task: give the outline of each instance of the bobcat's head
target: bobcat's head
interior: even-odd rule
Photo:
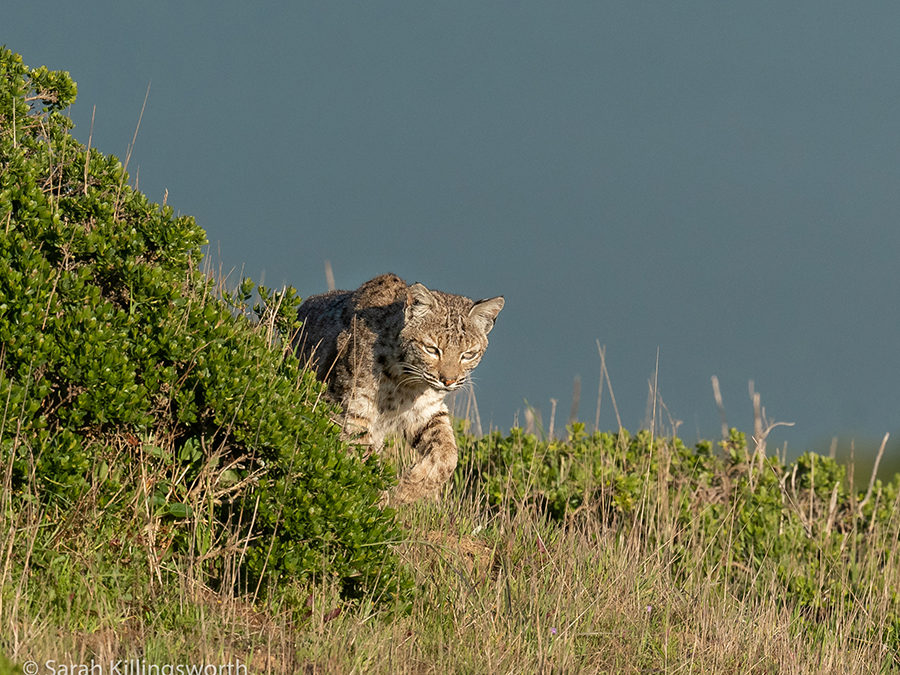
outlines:
[[[455,390],[467,383],[470,374],[480,361],[488,344],[487,336],[504,304],[503,296],[476,301],[461,296],[429,290],[419,282],[408,287],[405,306],[404,325],[400,333],[400,339],[403,356],[403,382],[408,384],[423,382],[434,389],[445,392]]]

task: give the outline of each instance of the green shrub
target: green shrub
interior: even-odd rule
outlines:
[[[477,440],[460,434],[462,472],[457,473],[455,489],[461,494],[485,500],[495,511],[533,509],[564,526],[586,520],[640,541],[644,555],[664,556],[676,577],[689,586],[692,579],[716,579],[730,592],[757,602],[761,598],[800,613],[798,620],[814,623],[823,611],[853,606],[857,598],[879,596],[889,605],[887,612],[900,617],[900,581],[880,572],[898,553],[900,476],[887,483],[876,481],[869,499],[849,488],[844,466],[829,458],[808,452],[789,465],[749,450],[744,434],[734,430],[717,452],[708,441],[689,448],[676,438],[654,438],[649,432],[588,435],[581,424],[574,424],[566,441],[543,441],[516,428],[507,437],[498,432]],[[890,625],[858,638],[883,640],[900,654],[897,626]]]
[[[118,158],[87,149],[70,136],[71,122],[60,112],[74,101],[76,88],[67,73],[27,68],[18,56],[4,48],[0,52],[0,401],[4,413],[0,430],[0,466],[9,467],[10,509],[34,499],[58,519],[71,510],[90,508],[125,521],[146,502],[148,516],[163,522],[152,542],[174,560],[189,551],[199,552],[214,577],[224,578],[223,552],[240,550],[242,588],[252,590],[259,581],[321,577],[340,580],[351,593],[400,590],[409,582],[388,547],[399,535],[391,513],[378,510],[376,501],[387,480],[375,458],[364,459],[341,443],[318,384],[281,345],[281,331],[292,329],[298,300],[293,292],[274,294],[264,289],[257,310],[274,319],[272,332],[247,315],[247,302],[255,287],[248,279],[234,295],[218,293],[214,281],[198,270],[205,234],[190,217],[178,216],[128,185],[128,176]]]
[[[17,667],[4,656],[2,652],[0,652],[0,675],[20,675],[24,672],[21,668]]]

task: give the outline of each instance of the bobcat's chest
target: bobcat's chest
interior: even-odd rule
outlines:
[[[440,412],[446,410],[444,403],[445,393],[428,387],[419,392],[400,391],[384,397],[379,403],[376,423],[381,429],[384,435],[403,435],[420,428],[429,420]]]

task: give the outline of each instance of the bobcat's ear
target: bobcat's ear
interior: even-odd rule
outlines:
[[[420,318],[426,315],[433,307],[435,300],[430,291],[422,283],[415,283],[407,288],[406,308],[405,313],[406,319],[416,318]]]
[[[500,296],[492,298],[476,301],[468,315],[480,323],[486,336],[490,332],[493,327],[497,316],[505,304],[504,296]]]

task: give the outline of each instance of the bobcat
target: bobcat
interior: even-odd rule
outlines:
[[[421,457],[403,474],[393,493],[382,497],[382,504],[405,504],[436,493],[456,468],[458,452],[447,406],[443,403],[446,394],[463,386],[488,346],[487,336],[504,304],[503,296],[477,301],[462,296],[430,290],[420,283],[408,285],[396,275],[386,274],[368,281],[354,291],[334,291],[309,297],[298,309],[302,327],[294,345],[301,359],[311,362],[319,379],[327,383],[327,397],[342,406],[342,437],[379,451],[387,434],[402,435]]]

